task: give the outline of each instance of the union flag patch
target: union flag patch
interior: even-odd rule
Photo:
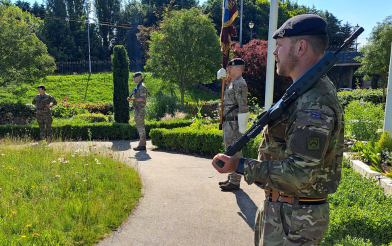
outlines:
[[[312,112],[310,117],[320,119],[321,115],[320,113],[316,112]]]

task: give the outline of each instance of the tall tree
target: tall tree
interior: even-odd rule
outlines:
[[[26,82],[32,82],[38,78],[42,78],[54,71],[55,67],[54,60],[47,52],[45,44],[41,41],[40,41],[36,35],[42,22],[40,19],[33,16],[27,12],[23,12],[21,9],[14,6],[7,6],[0,4],[0,76],[0,86],[4,86]]]
[[[146,69],[154,73],[154,76],[159,77],[170,83],[170,85],[176,85],[180,88],[181,94],[181,104],[184,105],[184,96],[186,88],[191,85],[197,83],[207,83],[215,78],[215,74],[220,66],[221,54],[219,40],[211,20],[207,16],[200,13],[200,10],[193,8],[189,10],[173,11],[163,19],[158,32],[153,32],[151,36],[151,44]]]
[[[115,25],[118,21],[120,13],[120,8],[121,4],[120,0],[94,0],[94,4],[96,12],[96,16],[100,25],[99,32],[103,41],[103,45],[105,54],[104,55],[109,58],[111,46],[112,46],[112,40],[114,36]]]
[[[388,79],[389,66],[391,54],[392,30],[392,15],[387,17],[386,17],[382,23],[377,23],[377,26],[373,28],[373,29],[368,40],[368,44],[361,49],[363,57],[357,57],[357,61],[361,62],[362,66],[357,70],[361,73],[366,74],[368,78],[372,79],[376,78],[380,78],[384,89],[383,92],[383,97],[385,101],[385,87],[387,83]]]
[[[112,56],[113,72],[113,78],[114,90],[113,95],[114,117],[115,121],[119,123],[128,123],[129,119],[130,119],[129,114],[129,104],[127,100],[129,93],[129,88],[128,84],[129,76],[129,62],[126,50],[125,50],[124,46],[120,45],[116,45],[114,48],[114,52]]]

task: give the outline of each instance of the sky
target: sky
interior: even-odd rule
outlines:
[[[304,5],[310,7],[314,5],[316,9],[325,11],[327,10],[334,15],[337,19],[342,21],[342,25],[348,22],[351,26],[356,26],[357,24],[365,29],[363,33],[358,38],[358,47],[365,45],[373,28],[377,25],[377,22],[382,22],[387,16],[392,15],[392,0],[291,0],[291,2],[296,2],[300,5]],[[36,1],[40,4],[45,1],[41,0],[25,0],[32,4]],[[201,5],[207,0],[199,0]],[[16,0],[12,0],[12,2],[16,2]]]

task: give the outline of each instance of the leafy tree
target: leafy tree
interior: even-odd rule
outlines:
[[[206,83],[215,78],[215,73],[220,67],[221,54],[219,40],[213,25],[206,15],[201,14],[199,9],[193,8],[189,10],[171,11],[169,15],[165,16],[160,26],[160,30],[151,34],[151,44],[147,63],[146,70],[153,72],[155,77],[159,77],[166,81],[171,85],[176,85],[180,88],[181,94],[181,104],[184,105],[184,97],[185,89],[189,86],[196,83]]]
[[[118,21],[119,18],[121,1],[119,0],[94,0],[94,4],[96,12],[96,16],[100,24],[99,31],[101,37],[103,41],[104,52],[105,57],[108,57],[111,46],[112,39],[114,38],[114,32],[115,28],[114,26]]]
[[[244,45],[240,48],[238,42],[233,42],[232,46],[234,57],[242,58],[245,62],[245,68],[243,76],[248,86],[248,90],[250,94],[250,102],[254,104],[264,105],[265,99],[265,88],[268,45],[268,41],[254,39],[248,43]],[[279,100],[283,95],[292,82],[292,78],[277,75],[275,70],[274,96],[273,101],[275,102]]]
[[[19,84],[27,82],[32,82],[37,79],[45,77],[48,74],[53,72],[55,68],[54,60],[47,52],[45,44],[41,41],[40,41],[36,35],[42,22],[40,19],[33,16],[27,12],[23,12],[20,8],[13,6],[8,6],[0,4],[0,76],[0,86],[6,86],[12,84]]]
[[[368,40],[368,44],[361,49],[363,57],[356,57],[357,61],[361,62],[362,66],[358,70],[359,74],[360,73],[366,74],[368,78],[372,79],[376,78],[380,78],[382,82],[383,90],[383,97],[385,102],[385,88],[387,83],[391,53],[392,31],[392,15],[385,18],[385,20],[381,23],[377,23],[377,26],[373,28],[372,32]]]
[[[126,98],[128,97],[129,93],[128,78],[129,80],[129,61],[126,50],[125,50],[124,46],[120,45],[116,45],[114,48],[114,53],[112,57],[113,71],[113,78],[114,90],[113,95],[114,117],[115,121],[119,123],[128,123],[129,119],[129,104]]]

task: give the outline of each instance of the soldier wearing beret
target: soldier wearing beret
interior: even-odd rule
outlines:
[[[54,97],[50,95],[45,93],[45,89],[46,90],[44,85],[40,85],[36,88],[38,88],[39,94],[35,96],[35,97],[32,102],[33,105],[37,108],[36,113],[37,122],[38,122],[40,130],[40,139],[42,140],[46,137],[48,141],[51,141],[52,137],[52,125],[51,127],[52,122],[51,107],[52,107],[58,103]]]
[[[129,101],[133,101],[134,113],[134,119],[136,123],[137,131],[138,131],[140,140],[139,141],[139,145],[133,149],[137,151],[146,150],[146,139],[145,122],[144,122],[146,111],[145,107],[146,105],[147,90],[143,82],[142,73],[138,72],[133,75],[134,80],[136,84],[142,83],[138,89],[137,89],[135,94],[133,98],[128,97],[127,100]]]
[[[312,87],[284,109],[283,113],[264,128],[263,139],[259,149],[259,156],[258,160],[218,154],[214,158],[212,164],[220,173],[236,172],[244,175],[244,178],[249,185],[255,183],[265,190],[265,200],[257,212],[255,227],[255,245],[319,245],[328,229],[329,221],[329,207],[326,196],[335,192],[341,179],[341,168],[343,153],[344,125],[342,109],[337,97],[336,89],[328,77],[324,76],[315,83]],[[321,17],[311,14],[305,14],[296,16],[288,20],[275,32],[273,37],[278,40],[274,52],[277,64],[277,71],[279,75],[291,77],[294,82],[323,57],[325,49],[328,45],[327,24]],[[215,163],[220,158],[225,164],[222,169]]]
[[[226,149],[232,144],[246,131],[248,119],[250,114],[247,103],[248,88],[246,83],[242,76],[242,73],[245,67],[245,61],[240,58],[234,58],[228,64],[228,76],[227,74],[225,69],[220,69],[217,74],[217,78],[219,79],[227,76],[227,85],[224,96],[223,109],[224,121],[222,127],[224,144]],[[239,189],[242,175],[234,172],[228,175],[228,180],[223,182],[219,182],[220,188],[224,191]],[[240,158],[242,157],[242,151],[238,151],[235,155]]]

